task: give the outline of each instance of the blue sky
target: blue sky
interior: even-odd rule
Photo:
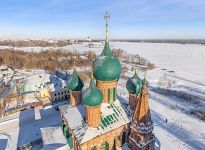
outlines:
[[[103,16],[106,9],[110,12],[111,16],[110,23],[110,37],[114,39],[129,39],[164,38],[205,38],[205,0],[0,0],[0,37],[38,37],[50,38],[54,37],[73,38],[85,38],[90,35],[93,38],[104,38],[104,23]]]

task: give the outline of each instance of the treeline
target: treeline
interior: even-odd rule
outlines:
[[[37,46],[42,47],[62,47],[67,45],[71,45],[73,43],[69,40],[54,40],[56,41],[52,40],[54,41],[44,40],[20,40],[16,41],[10,40],[2,40],[4,41],[0,41],[0,46],[5,46],[20,47],[39,47]]]
[[[8,49],[6,49],[0,51],[0,65],[5,65],[9,67],[20,69],[20,68],[35,69],[44,69],[49,71],[53,71],[57,69],[67,70],[72,68],[74,64],[81,67],[84,66],[91,66],[92,62],[92,61],[95,57],[95,53],[92,51],[88,51],[87,53],[81,54],[79,52],[75,51],[65,51],[58,49],[60,50],[50,50],[38,52],[34,52],[16,51]]]
[[[142,57],[137,54],[136,55],[128,54],[124,57],[124,58],[123,62],[126,63],[138,66],[142,66],[142,67],[144,66],[145,67],[146,65],[147,69],[154,69],[156,67],[154,63],[152,63],[148,60],[146,58]]]

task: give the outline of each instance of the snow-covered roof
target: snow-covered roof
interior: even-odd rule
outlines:
[[[132,115],[130,110],[127,105],[126,105],[118,100],[117,100],[112,104],[102,103],[101,108],[101,123],[99,127],[98,128],[94,128],[88,127],[88,126],[85,121],[85,112],[84,105],[79,105],[76,107],[71,107],[68,105],[64,105],[59,107],[60,111],[63,116],[67,121],[69,126],[75,135],[75,136],[79,143],[83,143],[90,140],[95,137],[108,132],[112,130],[120,127],[130,122],[131,121],[131,117]]]
[[[63,89],[64,88],[66,88],[66,81],[59,78],[55,78],[57,79],[51,81],[52,83],[47,85],[52,92],[55,91],[59,91]]]
[[[44,73],[46,74],[39,74],[33,75],[27,78],[26,79],[26,83],[29,84],[33,84],[42,83],[50,81],[50,74]]]
[[[42,150],[52,150],[56,149],[61,150],[69,150],[70,148],[68,144],[67,143],[66,139],[65,139],[61,129],[60,127],[49,127],[45,128],[42,128],[40,129],[41,131],[43,142],[43,146]]]
[[[8,67],[4,65],[0,65],[0,70],[4,69],[8,69]]]

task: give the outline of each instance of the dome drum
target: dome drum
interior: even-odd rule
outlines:
[[[87,106],[86,107],[86,121],[89,127],[97,128],[100,124],[101,122],[101,117],[100,112],[101,114],[100,106],[101,105],[93,107]]]
[[[103,102],[106,103],[111,103],[115,101],[116,99],[116,93],[117,85],[117,81],[113,80],[115,81],[103,81],[97,80],[96,83],[97,87],[102,91],[103,97]]]

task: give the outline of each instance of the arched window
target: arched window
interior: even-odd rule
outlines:
[[[92,150],[97,150],[96,146],[95,146],[90,149]]]
[[[122,135],[122,146],[126,141],[126,131],[124,131]]]
[[[118,137],[115,137],[114,142],[114,148],[117,148],[118,146]]]
[[[104,141],[106,142],[103,142],[102,147],[101,145],[102,150],[109,150],[109,146],[108,142]]]

